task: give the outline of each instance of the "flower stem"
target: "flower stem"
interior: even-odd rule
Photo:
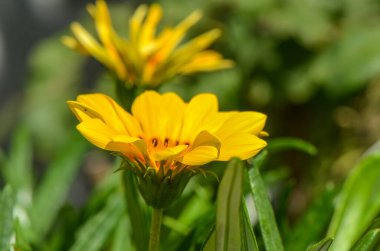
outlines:
[[[159,250],[159,246],[160,234],[161,224],[163,213],[163,209],[153,208],[152,217],[151,229],[150,233],[149,250],[150,251],[157,251]]]

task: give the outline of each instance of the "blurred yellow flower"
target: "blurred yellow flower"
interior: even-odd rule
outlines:
[[[158,24],[162,16],[162,8],[157,4],[152,4],[148,9],[147,5],[140,5],[129,20],[129,38],[127,39],[121,37],[114,31],[106,2],[102,0],[97,0],[95,5],[89,4],[88,10],[94,20],[99,42],[78,23],[74,22],[71,27],[74,37],[65,36],[62,40],[65,45],[86,55],[90,55],[117,75],[118,79],[130,85],[140,85],[157,86],[178,74],[187,74],[199,71],[211,71],[231,67],[234,63],[229,60],[225,60],[218,52],[206,49],[221,35],[220,29],[213,29],[183,44],[182,42],[189,28],[199,21],[202,15],[200,11],[195,11],[186,18],[175,27],[166,27],[156,35]]]
[[[160,94],[154,91],[146,91],[135,99],[132,106],[132,114],[127,112],[108,96],[101,94],[79,95],[76,101],[68,101],[69,106],[80,122],[77,128],[85,138],[95,145],[100,148],[118,153],[130,161],[141,163],[158,171],[161,167],[165,169],[180,169],[203,165],[211,161],[227,161],[234,157],[238,157],[242,159],[247,159],[255,155],[266,146],[266,142],[258,137],[262,132],[266,119],[264,114],[250,111],[244,112],[218,112],[218,102],[216,96],[212,94],[200,94],[192,98],[189,103],[185,103],[180,97],[173,93]]]

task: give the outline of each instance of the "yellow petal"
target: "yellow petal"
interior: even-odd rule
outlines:
[[[164,45],[157,54],[158,54],[158,57],[162,59],[167,58],[169,54],[173,51],[182,40],[184,37],[188,29],[196,23],[197,23],[202,16],[202,12],[197,10],[193,12],[184,20],[174,28],[168,37],[168,39],[166,40]]]
[[[191,145],[189,151],[190,151],[200,146],[212,146],[216,148],[219,151],[221,144],[219,139],[207,131],[203,130],[205,131],[201,131],[196,137],[194,141]]]
[[[173,93],[169,92],[171,93],[166,93],[162,95],[162,97],[164,101],[165,106],[167,123],[166,124],[166,137],[172,140],[178,140],[181,132],[183,121],[184,111],[186,106],[184,102],[177,94]]]
[[[75,38],[68,36],[64,36],[61,38],[61,42],[65,45],[71,49],[72,49],[84,55],[88,55],[89,53],[86,49],[86,48],[81,45]]]
[[[221,146],[220,150],[220,154],[218,160],[223,161],[227,161],[234,157],[237,157],[243,160],[247,159],[254,156],[262,149],[268,144],[265,141],[253,135],[249,134],[243,134],[239,134],[233,135],[223,140]]]
[[[119,78],[123,80],[126,78],[127,72],[126,68],[125,68],[120,56],[113,41],[116,34],[113,30],[112,23],[108,8],[106,3],[102,0],[98,0],[96,3],[96,7],[92,10],[95,20],[95,26],[99,35],[100,40],[103,44],[110,60],[110,62],[112,65],[112,70],[116,71]]]
[[[73,111],[80,121],[86,119],[83,113],[92,118],[98,118],[102,120],[102,121],[116,132],[120,134],[127,134],[131,136],[140,137],[142,136],[142,132],[137,120],[122,108],[111,98],[103,94],[89,94],[87,95],[81,95],[77,97],[78,102],[68,102],[70,107]],[[78,112],[79,109],[82,113],[80,115]]]
[[[213,94],[199,94],[192,98],[185,110],[183,127],[180,140],[182,143],[187,141],[192,142],[200,131],[203,129],[204,122],[209,116],[218,111],[218,104],[217,97]]]
[[[207,163],[217,159],[218,155],[218,151],[215,147],[211,146],[199,146],[190,152],[185,154],[182,159],[178,160],[182,163],[186,165],[195,166],[203,165]]]
[[[77,128],[84,137],[93,144],[98,147],[106,150],[106,146],[111,142],[111,138],[115,135],[115,131],[111,128],[105,125],[101,120],[97,119],[88,119],[88,120],[81,122],[77,127]]]
[[[147,11],[148,10],[147,5],[143,4],[144,5],[140,5],[134,13],[132,17],[129,22],[130,30],[129,29],[130,36],[129,36],[132,42],[132,43],[137,44],[140,30],[141,25],[143,20],[146,15]]]
[[[234,134],[239,133],[247,133],[257,135],[261,132],[265,125],[266,115],[258,112],[240,112],[235,114],[225,121],[225,122],[215,134],[219,139],[225,139]]]
[[[207,131],[213,134],[225,123],[225,121],[238,112],[231,111],[229,112],[219,112],[211,114],[210,114],[204,122],[202,128],[202,129]]]
[[[168,59],[172,65],[181,66],[182,66],[189,61],[197,54],[201,51],[209,46],[218,38],[220,37],[221,33],[222,32],[218,29],[214,29],[203,34],[191,40],[184,45],[182,46],[174,52],[173,53]]]
[[[72,31],[82,46],[96,59],[107,66],[108,67],[112,67],[112,64],[107,56],[107,54],[104,49],[79,23],[73,23],[71,26]]]
[[[188,74],[197,71],[210,71],[233,67],[232,66],[234,65],[233,61],[229,60],[224,60],[220,54],[216,52],[212,51],[203,51],[194,56],[191,60],[182,66],[180,70],[179,71],[184,74]]]
[[[94,118],[98,118],[102,120],[102,116],[98,113],[89,107],[77,101],[67,101],[67,103],[69,107],[76,117],[80,122],[84,121],[88,119]]]
[[[155,138],[160,142],[164,142],[166,140],[171,140],[171,143],[175,143],[173,141],[177,140],[182,128],[182,123],[185,106],[185,104],[179,96],[173,93],[168,93],[161,95],[159,93],[152,91],[146,91],[135,99],[132,105],[132,113],[137,118],[141,125],[147,140]]]
[[[148,44],[151,43],[154,37],[156,30],[158,24],[162,16],[162,9],[159,4],[152,4],[149,9],[146,19],[141,29],[141,31],[139,41],[143,46]]]
[[[188,146],[186,145],[180,145],[173,147],[169,147],[163,150],[158,150],[160,151],[153,152],[153,158],[157,161],[165,160],[169,158],[172,158],[182,153]]]
[[[165,115],[166,111],[163,108],[163,100],[160,94],[154,91],[146,91],[135,99],[132,105],[132,112],[133,116],[137,118],[140,123],[145,136],[146,140],[150,140],[154,138],[164,141],[165,139],[167,120]]]
[[[112,137],[111,141],[106,145],[106,149],[111,151],[120,152],[126,154],[131,154],[138,157],[142,158],[147,152],[145,143],[142,139],[125,135],[117,135]]]

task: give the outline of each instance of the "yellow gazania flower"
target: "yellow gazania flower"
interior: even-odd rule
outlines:
[[[152,183],[160,185],[162,180],[168,177],[174,182],[177,178],[186,180],[197,171],[197,167],[212,161],[227,161],[234,157],[238,157],[244,160],[255,155],[266,146],[266,142],[258,137],[262,132],[267,117],[263,114],[256,112],[219,112],[217,97],[212,94],[200,94],[192,98],[189,103],[185,103],[180,97],[173,93],[160,94],[153,91],[146,91],[135,99],[132,105],[132,114],[128,113],[111,98],[102,94],[79,95],[76,101],[68,101],[69,106],[80,122],[77,128],[84,137],[98,147],[118,154],[126,160],[126,167],[134,171],[143,181],[148,172],[158,179]]]
[[[156,86],[178,74],[187,74],[199,71],[211,71],[230,67],[234,64],[229,60],[224,60],[218,52],[211,50],[206,50],[221,34],[220,29],[214,29],[199,36],[184,44],[180,44],[185,36],[188,29],[201,19],[201,12],[196,10],[175,27],[166,27],[156,35],[157,26],[162,16],[162,8],[157,4],[152,4],[148,9],[147,5],[140,5],[129,21],[129,39],[121,38],[114,30],[105,0],[97,0],[95,5],[89,5],[88,10],[94,20],[100,43],[93,37],[78,23],[73,23],[71,27],[74,37],[63,37],[63,43],[69,47],[82,53],[90,55],[114,72],[120,80],[130,84]]]

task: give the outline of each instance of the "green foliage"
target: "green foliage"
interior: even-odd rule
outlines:
[[[242,200],[242,195],[243,176],[245,169],[242,162],[237,159],[233,159],[228,166],[219,186],[217,200],[217,211],[215,228],[209,236],[202,250],[208,251],[219,250],[247,250],[251,251],[258,250],[255,236],[253,231],[244,200]]]
[[[12,223],[13,213],[14,200],[13,195],[11,188],[8,186],[3,189],[3,190],[0,194],[0,250],[9,250],[10,248],[10,241],[13,231]]]
[[[139,195],[136,184],[135,178],[132,172],[126,170],[123,174],[123,180],[126,205],[128,216],[132,226],[141,226],[132,231],[132,241],[135,246],[137,251],[143,251],[148,249],[148,244],[147,240],[149,239],[149,223],[147,215],[147,207],[143,203]]]
[[[220,188],[218,191],[216,225],[215,232],[216,250],[241,250],[242,246],[241,240],[242,238],[240,228],[240,208],[242,193],[242,181],[243,169],[241,161],[235,159],[231,161],[229,166],[227,167],[225,175],[220,184]]]
[[[307,251],[328,251],[330,247],[333,242],[333,239],[331,238],[326,238],[308,248]]]
[[[62,149],[61,155],[49,166],[43,180],[37,188],[34,194],[33,203],[30,208],[29,215],[30,213],[31,228],[30,232],[33,234],[32,239],[38,242],[42,240],[42,239],[51,227],[59,210],[66,200],[66,198],[74,178],[80,166],[79,163],[82,157],[84,150],[84,145],[82,141],[75,140],[75,137],[69,144]]]
[[[94,251],[101,250],[110,234],[121,221],[124,210],[123,200],[120,193],[109,197],[104,208],[91,218],[77,231],[76,236],[76,241],[70,249],[70,251],[79,251],[92,250]]]
[[[378,228],[374,229],[369,230],[362,238],[359,239],[359,240],[355,245],[352,250],[355,251],[366,251],[373,250],[375,247],[378,242],[379,244],[380,236],[380,229]]]
[[[264,184],[259,171],[258,165],[253,164],[251,169],[249,171],[249,179],[253,197],[260,225],[260,227],[265,245],[266,250],[271,251],[279,251],[284,250],[280,234],[279,233],[275,217],[268,195],[267,190]]]
[[[336,194],[336,189],[333,188],[331,184],[328,184],[325,188],[312,202],[307,210],[297,222],[290,232],[286,234],[285,243],[285,250],[300,251],[305,250],[310,244],[315,242],[319,240],[323,235],[324,237],[324,232],[330,222],[333,211],[333,200]]]
[[[276,138],[270,140],[268,145],[267,150],[272,153],[281,152],[279,151],[296,150],[301,151],[311,155],[315,155],[317,154],[317,150],[315,146],[303,140],[295,138]]]
[[[358,239],[369,226],[373,220],[380,212],[380,198],[378,195],[378,190],[380,182],[380,169],[378,168],[380,164],[380,154],[376,152],[362,158],[345,183],[340,194],[338,203],[331,222],[328,233],[329,236],[334,236],[334,241],[331,250],[338,250],[340,251],[349,250]]]

